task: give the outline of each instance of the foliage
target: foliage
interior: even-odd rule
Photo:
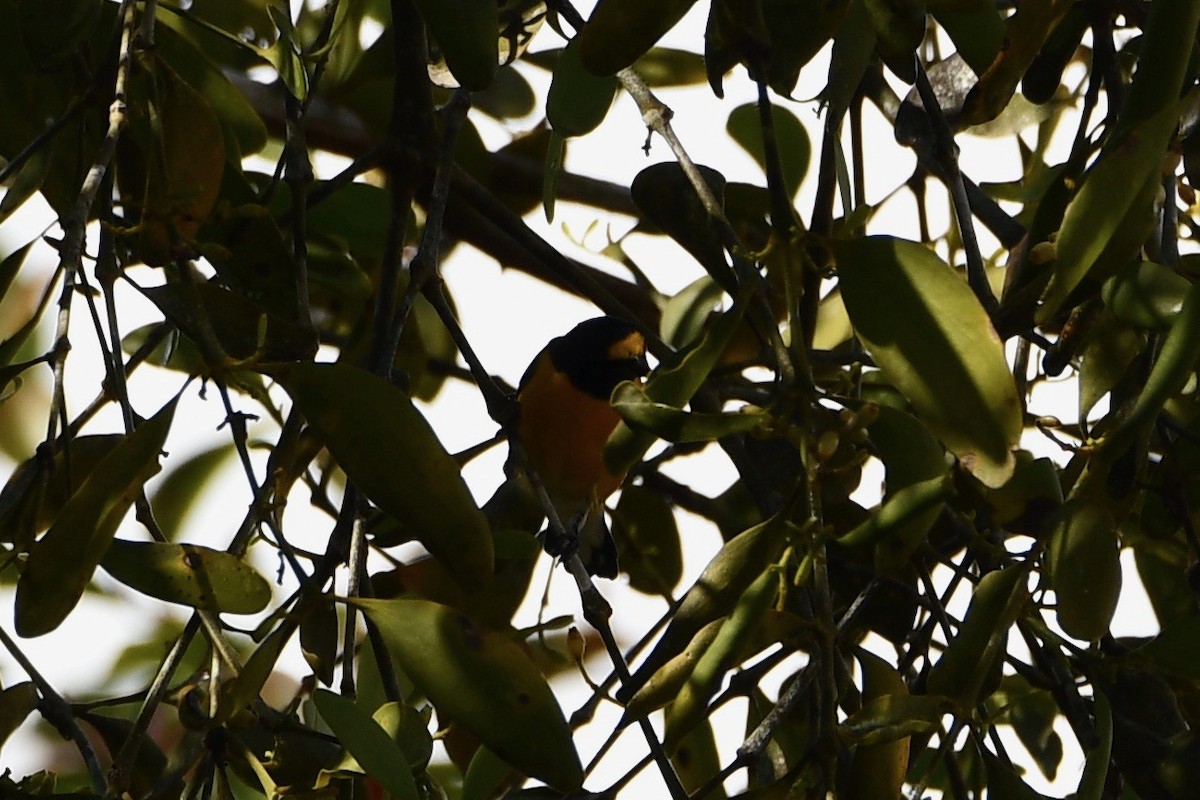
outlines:
[[[0,439],[16,463],[0,495],[0,542],[12,616],[0,621],[0,644],[25,673],[0,689],[0,745],[27,719],[40,717],[73,743],[72,756],[32,775],[0,775],[0,796],[88,796],[555,797],[589,790],[613,797],[648,763],[672,797],[725,797],[725,781],[753,797],[1040,797],[1028,781],[1059,772],[1067,730],[1086,760],[1076,798],[1176,798],[1200,783],[1200,616],[1196,607],[1200,482],[1200,269],[1194,188],[1200,176],[1196,2],[993,2],[986,0],[710,0],[704,37],[685,52],[658,43],[695,3],[599,0],[587,21],[563,0],[332,0],[290,12],[271,0],[3,0],[0,4],[0,227],[8,253],[0,264]],[[611,514],[628,586],[667,602],[662,622],[615,617],[642,642],[615,638],[603,594],[575,569],[585,614],[518,628],[517,608],[532,593],[539,506],[508,483],[480,509],[425,411],[450,380],[476,386],[503,433],[513,431],[513,401],[471,349],[439,271],[447,250],[463,244],[641,326],[658,365],[645,385],[622,384],[612,398],[623,420],[604,456],[631,478]],[[116,632],[149,604],[163,611],[165,651],[131,643],[119,678],[137,677],[138,691],[65,698],[16,637],[54,636],[64,621],[127,589],[149,598],[110,624]],[[705,85],[716,95],[749,82],[758,102],[726,107],[727,133],[762,169],[758,183],[727,181],[720,165],[693,165],[655,88]],[[553,213],[566,200],[662,241],[693,282],[665,295],[619,235],[592,264],[563,255],[522,217]],[[605,165],[567,163],[570,148],[631,102],[668,156],[624,186],[591,177]],[[869,145],[914,153],[916,219],[887,234],[868,196],[863,119],[883,115],[897,140]],[[647,759],[620,775],[590,769],[575,733],[609,702],[622,708],[610,734],[641,728]],[[978,184],[959,166],[957,139],[987,130],[1020,152],[1020,179]],[[201,454],[170,452],[182,400],[198,391],[218,394],[227,423]],[[254,498],[246,511],[222,503],[205,541],[180,541],[180,528],[201,485],[218,478],[244,482]],[[1134,639],[1109,632],[1130,570],[1144,583],[1159,633]],[[739,479],[715,498],[680,480],[673,463],[699,451],[732,465]],[[825,73],[816,159],[792,106],[803,69]],[[685,572],[679,511],[719,532],[722,544],[698,577]],[[582,629],[598,633],[612,670],[569,717],[565,697],[584,686]],[[90,406],[68,405],[66,387],[88,373],[71,348],[94,338],[104,369]],[[263,699],[287,649],[298,646],[311,672],[286,704]],[[1045,415],[1033,395],[1064,372],[1080,397],[1074,421]],[[53,209],[53,230],[36,237],[15,223],[34,196]],[[732,753],[715,737],[713,717],[745,708],[741,745]],[[43,238],[57,248],[57,267],[39,273],[30,249]],[[883,465],[882,497],[857,492],[870,464]],[[954,224],[931,233],[927,212],[945,200]],[[313,169],[319,151],[349,159],[338,174]],[[148,325],[133,322],[130,288],[152,309]],[[153,370],[173,388],[162,398],[139,379]],[[489,150],[479,131],[504,129],[511,141]],[[297,546],[315,516],[320,547]]]

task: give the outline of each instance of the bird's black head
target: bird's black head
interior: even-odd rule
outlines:
[[[556,369],[566,374],[577,388],[597,398],[608,400],[613,390],[620,382],[645,376],[649,372],[643,335],[632,324],[617,318],[606,316],[584,321],[566,334],[551,341],[546,349]]]

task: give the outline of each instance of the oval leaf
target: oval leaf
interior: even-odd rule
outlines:
[[[647,594],[668,597],[682,576],[682,551],[679,534],[670,501],[662,493],[643,485],[628,485],[622,491],[616,508],[612,513],[613,525],[612,532],[628,572],[631,588]]]
[[[663,665],[682,652],[704,626],[731,613],[748,588],[762,573],[764,564],[775,562],[784,549],[791,526],[779,517],[772,517],[742,532],[726,543],[709,562],[682,600],[676,613],[654,648],[630,679],[617,693],[618,700],[628,701]]]
[[[808,169],[811,152],[811,146],[806,129],[791,111],[782,106],[773,105],[772,110],[774,133],[777,144],[784,185],[790,198],[794,197]],[[748,103],[734,109],[727,119],[726,130],[738,145],[750,155],[765,172],[767,166],[757,103]]]
[[[1005,483],[1016,467],[1013,452],[1022,429],[1021,406],[1002,346],[987,315],[966,284],[937,255],[921,244],[882,236],[834,242],[840,288],[855,330],[888,379],[904,394],[922,420],[978,479],[993,489]]]
[[[721,240],[714,223],[698,198],[690,182],[677,162],[671,161],[653,165],[644,169],[635,176],[630,188],[632,198],[643,218],[676,241],[703,266],[717,282],[728,287],[731,277]],[[719,201],[724,197],[726,181],[722,174],[708,167],[698,166],[702,176]]]
[[[382,788],[401,800],[415,800],[420,797],[407,759],[391,736],[352,700],[319,688],[313,695],[313,702],[323,719],[348,753],[357,761],[367,775],[379,783]]]
[[[1115,612],[1122,581],[1116,526],[1109,511],[1100,505],[1082,500],[1071,500],[1061,509],[1049,543],[1047,567],[1051,585],[1057,596],[1057,619],[1064,631],[1075,638],[1093,641],[1106,634]]]
[[[493,543],[488,524],[464,482],[456,462],[447,453],[424,417],[405,393],[368,372],[343,364],[306,363],[276,366],[264,371],[282,384],[355,485],[380,508],[404,523],[427,549],[442,562],[465,588],[476,589],[489,582],[493,567]]]
[[[583,780],[582,767],[561,708],[542,675],[524,651],[502,634],[480,627],[460,612],[446,606],[423,600],[379,600],[360,598],[353,601],[378,628],[396,662],[437,708],[440,716],[477,734],[482,743],[515,768],[564,792],[579,790]]]
[[[1105,305],[1118,319],[1140,328],[1162,331],[1168,330],[1182,306],[1191,284],[1186,278],[1168,267],[1149,261],[1137,261],[1105,283],[1102,290],[1102,295]]]
[[[579,56],[580,48],[577,37],[565,47],[555,65],[551,84],[546,102],[546,116],[555,131],[564,136],[578,136],[591,132],[604,120],[615,96],[617,81],[615,77],[599,77],[584,69]]]
[[[651,400],[642,386],[629,382],[618,385],[613,394],[612,405],[626,422],[636,430],[648,431],[665,440],[676,443],[703,442],[713,441],[722,437],[751,431],[762,425],[767,418],[767,414],[760,409],[747,408],[745,413],[708,413],[690,412]]]
[[[269,583],[249,565],[234,555],[198,545],[151,542],[136,542],[114,539],[100,565],[118,581],[142,593],[165,601],[219,613],[252,614],[264,609],[272,596]]]
[[[671,28],[687,13],[696,0],[659,0],[653,3],[642,0],[600,0],[579,35],[582,62],[588,70],[596,75],[612,75],[629,66],[642,56]]]
[[[1003,658],[1009,629],[1023,610],[1030,596],[1026,585],[1027,569],[1022,566],[1014,566],[985,574],[975,589],[963,624],[929,674],[928,691],[932,694],[942,694],[958,701],[962,708],[971,708],[985,698],[985,686],[998,659]]]
[[[160,470],[159,456],[172,422],[176,401],[172,400],[152,418],[141,424],[96,465],[94,470],[67,502],[45,536],[33,546],[17,586],[15,605],[16,630],[22,637],[41,636],[57,628],[75,606],[108,548],[118,527],[147,480]]]

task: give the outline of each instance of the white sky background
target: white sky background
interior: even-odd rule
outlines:
[[[476,251],[462,245],[443,266],[466,333],[486,367],[515,385],[528,362],[547,341],[597,312],[593,307],[514,271],[506,271]],[[18,644],[58,691],[76,700],[105,686],[107,691],[135,690],[138,686],[106,686],[110,663],[129,642],[150,634],[164,605],[121,592],[119,597],[97,603],[94,595],[53,634]],[[754,99],[754,90],[741,67],[725,78],[726,99],[718,101],[707,87],[657,92],[675,112],[673,125],[695,162],[719,168],[728,181],[764,182],[756,163],[724,135],[724,122],[730,110]],[[662,140],[654,140],[649,158],[641,151],[647,133],[633,100],[620,93],[605,123],[594,133],[570,143],[567,168],[626,185],[642,168],[672,157]],[[424,410],[449,452],[457,452],[492,436],[495,430],[474,387],[449,380],[435,403]],[[867,202],[878,203],[909,177],[916,163],[911,151],[895,143],[890,126],[868,102],[864,115]],[[223,546],[241,519],[251,498],[240,470],[226,470],[225,480],[204,493],[180,538]],[[201,401],[193,384],[186,393],[169,440],[167,466],[212,445],[225,414],[215,388]],[[663,292],[670,294],[701,276],[702,269],[666,239],[638,236],[624,244]],[[85,307],[80,302],[74,311],[68,406],[75,414],[93,398],[103,373]],[[1020,178],[1020,162],[1014,140],[959,136],[962,170],[978,183]],[[664,603],[634,593],[619,580],[600,584],[614,608],[617,633],[631,643],[664,610]],[[605,269],[613,266],[573,245],[561,232],[565,228],[580,237],[596,219],[592,210],[559,202],[554,225],[547,225],[539,209],[527,221],[563,250]],[[737,476],[716,447],[675,463],[667,471],[705,494],[714,495]],[[1131,558],[1124,561],[1126,587],[1113,628],[1117,635],[1154,632],[1154,618],[1137,583]],[[712,526],[679,511],[685,547],[685,587],[691,583],[721,543]],[[44,745],[27,722],[0,753],[0,766],[20,776],[45,766]],[[130,388],[140,414],[148,417],[179,389],[179,375],[142,368]],[[8,253],[39,233],[54,217],[38,199],[0,229],[0,252]],[[288,507],[288,526],[300,546],[321,547],[333,522],[307,510],[303,490]],[[1081,763],[1073,735],[1063,723],[1059,729],[1068,753],[1055,784],[1047,784],[1033,767],[1025,779],[1037,790],[1060,797],[1076,789]],[[869,231],[912,237],[917,229],[913,196],[901,191],[874,218]],[[629,730],[587,784],[600,789],[646,753],[640,734]],[[478,500],[485,500],[499,482],[506,450],[499,446],[470,464],[464,473]],[[1033,408],[1068,420],[1075,419],[1074,383],[1066,378],[1038,386]],[[684,49],[701,43],[708,3],[698,3],[661,44]],[[733,703],[718,715],[717,736],[725,759],[741,741],[745,704]],[[608,703],[577,739],[585,764],[619,714]],[[560,572],[552,582],[547,617],[580,612],[573,582]],[[828,48],[803,70],[794,97],[813,98],[823,88],[827,74]],[[822,141],[816,103],[775,99],[793,112],[809,130],[814,164]],[[156,318],[156,311],[130,290],[121,295],[124,331]],[[555,686],[568,714],[586,697],[581,681],[573,676]],[[516,623],[533,624],[549,562],[545,558],[531,594]],[[627,796],[660,797],[661,781],[651,768],[629,787]],[[26,271],[39,285],[56,256],[44,245],[30,257]],[[490,150],[505,144],[508,132],[477,115],[475,120]],[[1038,433],[1027,434],[1023,446],[1062,462],[1066,456]],[[0,683],[8,686],[25,678],[8,653],[0,651]],[[813,165],[796,202],[804,219],[810,212],[817,177]],[[111,407],[89,426],[87,433],[121,430],[119,414]],[[130,603],[146,608],[143,631],[121,630],[116,638],[111,620],[131,625]],[[946,230],[948,202],[928,202],[932,234]],[[1049,160],[1064,159],[1074,127],[1067,118]],[[546,72],[518,64],[541,97],[550,81]],[[12,591],[0,589],[0,625],[11,631]],[[877,498],[882,470],[867,470],[860,490]],[[548,25],[535,40],[535,50],[562,45]],[[317,160],[318,176],[329,177],[345,164],[332,158]],[[34,403],[49,381],[32,379],[21,393]],[[273,577],[276,565],[264,548],[256,549],[263,574]],[[297,675],[308,673],[294,644],[285,657]],[[985,260],[998,246],[985,229],[978,225]],[[128,519],[119,536],[142,539],[141,527]],[[598,680],[609,672],[602,657],[590,662],[591,675]],[[602,225],[584,241],[598,251],[604,244]],[[30,453],[45,431],[27,430]],[[613,236],[625,233],[632,221],[613,221]],[[234,395],[235,408],[257,411],[249,400]],[[154,283],[154,272],[139,269],[136,281]],[[928,181],[930,196],[945,197],[936,179]],[[960,591],[951,610],[961,612],[968,596]],[[98,572],[98,584],[117,591],[118,585]],[[518,124],[519,131],[537,125],[540,115]],[[731,790],[745,785],[740,774],[727,785]],[[1021,753],[1014,737],[1007,736],[1010,752]],[[256,466],[261,477],[265,457],[258,454]],[[44,427],[44,413],[30,417]],[[901,96],[908,88],[894,81]]]

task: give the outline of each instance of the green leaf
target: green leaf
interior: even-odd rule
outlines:
[[[164,601],[219,613],[252,614],[264,610],[271,597],[271,589],[266,580],[244,561],[231,554],[198,545],[151,542],[136,542],[113,539],[100,565],[111,575],[120,582],[142,593]]]
[[[151,266],[166,266],[181,252],[193,251],[198,231],[213,210],[220,195],[226,163],[224,132],[219,118],[207,99],[184,81],[158,54],[152,51],[130,74],[127,131],[119,140],[117,182],[131,222],[137,221],[137,256]]]
[[[988,788],[988,797],[994,800],[1050,800],[1045,796],[1035,791],[1014,771],[1013,767],[1006,764],[997,757],[985,751],[984,758],[987,770]]]
[[[727,618],[723,616],[706,624],[697,631],[681,650],[662,663],[631,695],[625,703],[624,718],[628,720],[643,718],[674,700],[687,677],[691,674],[700,658],[711,645]]]
[[[24,681],[0,690],[0,750],[12,734],[36,708],[39,700],[37,691],[33,683],[29,681]]]
[[[1074,796],[1075,800],[1100,800],[1104,795],[1113,748],[1114,728],[1112,710],[1108,700],[1103,693],[1097,692],[1094,699],[1097,742],[1084,753],[1084,767],[1077,791]]]
[[[917,0],[865,0],[865,4],[876,35],[876,46],[883,63],[901,79],[910,84],[915,83],[915,54],[925,35],[926,23],[926,4]]]
[[[24,322],[4,340],[0,340],[0,366],[9,366],[23,351],[31,336],[35,334],[45,311],[49,306],[54,294],[48,286],[40,298],[36,308]],[[0,285],[7,289],[7,284],[11,283],[24,260],[31,242],[8,256],[0,265]],[[9,374],[15,377],[21,370]]]
[[[1017,565],[985,574],[975,588],[965,619],[956,636],[949,642],[946,650],[930,671],[928,682],[928,693],[945,695],[958,702],[961,709],[970,709],[987,697],[991,690],[988,685],[993,673],[999,679],[998,663],[1004,656],[1009,628],[1022,613],[1029,599],[1027,585],[1028,567]]]
[[[973,474],[987,486],[996,487],[1007,481],[1016,466],[1013,453],[1022,429],[1021,406],[1002,346],[986,313],[964,281],[930,249],[918,243],[881,236],[833,242],[841,291],[854,328],[883,373],[911,403],[916,413]]]
[[[125,438],[119,434],[76,436],[54,455],[46,474],[44,460],[36,455],[21,463],[12,473],[0,494],[0,539],[12,542],[23,550],[28,548],[35,536],[53,523],[66,503],[96,466]]]
[[[623,488],[617,506],[612,513],[613,525],[612,531],[632,588],[643,593],[669,597],[682,576],[682,551],[679,532],[670,502],[663,494],[643,485],[630,485]]]
[[[705,59],[710,84],[719,98],[723,96],[722,80],[725,73],[738,63],[746,67],[751,80],[765,84],[783,97],[791,97],[802,68],[816,56],[838,30],[850,5],[850,0],[761,0],[749,3],[738,0],[714,0],[711,5],[705,36]]]
[[[724,294],[722,290],[709,275],[704,275],[682,289],[668,299],[662,310],[660,329],[664,341],[675,348],[682,348],[699,336],[708,320],[717,312],[719,302]]]
[[[6,255],[0,263],[0,299],[4,298],[20,270],[31,248],[38,240],[34,239]]]
[[[299,624],[299,642],[304,659],[320,682],[326,686],[332,685],[338,661],[337,657],[340,641],[337,609],[331,605],[313,609]]]
[[[261,151],[267,142],[267,131],[264,122],[248,99],[212,61],[195,44],[179,34],[169,24],[156,27],[155,46],[180,77],[207,100],[219,119],[223,130],[227,159],[239,163],[241,158]]]
[[[871,534],[871,538],[878,536],[881,546],[878,551],[877,565],[884,569],[899,569],[906,563],[913,550],[922,543],[944,505],[941,501],[948,498],[953,490],[950,486],[939,486],[938,481],[946,475],[946,460],[942,447],[925,426],[909,414],[887,406],[877,406],[877,417],[867,428],[871,440],[885,466],[885,503],[864,525],[891,531],[889,536],[879,536],[879,530]],[[905,491],[908,496],[902,501],[899,495]]]
[[[835,34],[830,60],[827,84],[822,95],[828,106],[830,124],[836,126],[843,118],[874,56],[876,38],[874,26],[867,10],[865,0],[852,0],[848,5],[845,18]]]
[[[164,775],[168,762],[166,755],[159,746],[146,732],[142,730],[137,737],[138,747],[129,774],[130,784],[128,788],[128,795],[134,797],[145,797],[151,793]],[[130,721],[84,711],[79,716],[96,730],[111,754],[120,753],[134,726]],[[163,789],[181,788],[168,786]]]
[[[407,676],[420,688],[435,706],[444,725],[448,720],[476,734],[483,744],[515,768],[567,793],[580,789],[584,774],[566,721],[552,692],[526,652],[500,633],[479,627],[462,613],[443,605],[421,600],[379,600],[360,598],[353,601],[379,629],[390,652]]]
[[[953,703],[944,696],[931,695],[886,694],[871,701],[846,719],[838,728],[840,737],[859,746],[871,746],[896,741],[903,738],[936,730],[941,717],[953,709]]]
[[[202,495],[205,485],[214,480],[220,473],[220,468],[235,452],[234,444],[226,442],[192,456],[168,471],[164,478],[158,482],[151,496],[151,504],[154,509],[157,522],[169,539],[177,538],[186,518],[203,504],[197,501]]]
[[[1147,343],[1145,334],[1120,321],[1113,314],[1102,312],[1091,328],[1090,333],[1078,357],[1079,365],[1079,419],[1084,420],[1094,405],[1128,375],[1131,364]]]
[[[631,680],[618,691],[617,698],[625,702],[665,664],[684,650],[699,631],[711,622],[730,614],[747,589],[763,573],[763,565],[775,562],[783,551],[793,528],[779,517],[772,517],[742,532],[727,542],[713,557],[684,596],[676,613],[654,648],[634,674]]]
[[[1007,722],[1034,759],[1039,769],[1048,780],[1055,780],[1058,768],[1062,762],[1064,753],[1062,740],[1054,728],[1060,712],[1054,697],[1048,690],[1035,688],[1025,679],[1017,675],[1006,675],[1001,682],[1001,689],[992,697],[998,712],[998,721]]]
[[[489,800],[502,794],[503,787],[513,777],[514,769],[485,746],[480,746],[473,756],[463,777],[462,800]]]
[[[1191,681],[1200,681],[1200,616],[1194,614],[1178,619],[1165,627],[1152,639],[1138,650],[1138,654],[1166,673]]]
[[[1086,175],[1082,186],[1066,208],[1056,245],[1057,261],[1035,317],[1037,322],[1043,323],[1053,318],[1076,287],[1094,271],[1104,278],[1135,255],[1153,223],[1153,207],[1160,183],[1160,171],[1169,139],[1174,132],[1179,118],[1179,103],[1173,103],[1130,130],[1118,141],[1112,140]]]
[[[289,642],[294,632],[293,628],[287,625],[280,625],[260,642],[243,666],[241,672],[233,679],[222,684],[216,715],[217,722],[227,722],[256,701],[264,685],[274,671],[283,649]]]
[[[630,189],[632,199],[645,220],[678,242],[718,283],[729,285],[732,277],[725,256],[724,248],[714,222],[699,200],[691,183],[677,162],[667,161],[645,168],[633,179]],[[723,198],[726,180],[718,171],[699,165],[700,173],[719,202]]]
[[[1138,260],[1104,283],[1101,294],[1107,309],[1118,319],[1143,329],[1161,331],[1168,330],[1180,310],[1192,283],[1171,268],[1149,261]]]
[[[316,353],[317,342],[315,333],[297,324],[270,314],[267,310],[243,296],[210,283],[189,284],[169,283],[141,290],[159,309],[165,317],[196,343],[205,342],[206,329],[210,330],[225,354],[234,359],[283,360],[298,360],[310,358]],[[223,365],[208,365],[213,369]]]
[[[980,74],[979,80],[967,95],[963,109],[964,122],[969,125],[981,124],[996,119],[1012,100],[1018,84],[1050,35],[1062,18],[1074,4],[1071,0],[1049,0],[1041,3],[1022,5],[1006,22],[1005,43],[989,67]]]
[[[599,77],[586,70],[580,60],[580,41],[578,36],[564,48],[554,67],[551,85],[546,100],[546,116],[554,131],[566,137],[583,135],[592,131],[603,121],[611,106],[617,89],[617,79],[611,76]]]
[[[306,363],[274,366],[263,370],[284,385],[299,409],[356,486],[379,507],[405,524],[412,533],[468,590],[481,588],[489,582],[493,568],[493,543],[488,524],[464,482],[456,462],[446,452],[431,427],[406,394],[368,372],[345,364]]]
[[[159,457],[172,422],[176,401],[172,400],[152,418],[140,425],[104,457],[63,508],[45,536],[34,545],[17,584],[15,604],[16,630],[23,637],[39,636],[57,628],[75,606],[112,541],[117,529],[147,480],[160,470]]]
[[[884,543],[891,537],[912,536],[912,528],[921,529],[921,537],[949,498],[953,496],[953,484],[949,476],[943,475],[907,486],[889,495],[880,508],[865,521],[837,539],[838,544],[845,547],[859,547]]]
[[[1179,312],[1163,342],[1153,366],[1140,392],[1127,412],[1101,442],[1102,456],[1109,458],[1120,452],[1147,429],[1157,417],[1166,402],[1183,389],[1193,372],[1200,354],[1200,282],[1191,286]]]
[[[407,760],[394,740],[374,719],[357,706],[355,701],[319,688],[313,695],[313,701],[322,718],[350,755],[354,757],[366,774],[379,783],[383,789],[402,800],[417,800],[420,796]]]
[[[499,12],[496,0],[415,0],[415,4],[442,53],[450,72],[463,88],[474,91],[485,89],[492,81],[497,72],[499,61]]]
[[[276,29],[276,40],[269,48],[255,48],[259,54],[275,68],[283,84],[294,98],[302,100],[307,98],[309,90],[309,77],[301,53],[302,45],[297,39],[297,32],[292,22],[289,9],[268,3],[267,10]]]
[[[935,3],[931,9],[931,13],[956,46],[958,52],[976,75],[982,75],[993,62],[1002,49],[1004,43],[1005,27],[998,10],[992,0],[963,0],[955,4],[953,9]]]
[[[745,303],[735,301],[734,307],[717,318],[703,334],[697,344],[685,352],[675,364],[657,369],[645,384],[645,395],[655,402],[678,407],[688,402],[715,366],[741,322]],[[639,460],[655,439],[653,434],[633,430],[622,421],[609,438],[604,451],[604,462],[613,474],[623,474]]]
[[[545,160],[543,171],[542,202],[545,218],[548,223],[553,221],[557,196],[558,181],[562,171],[562,164],[565,154],[565,138],[556,131],[551,133],[546,147]]]
[[[641,0],[599,0],[590,17],[577,38],[580,42],[582,63],[592,73],[599,76],[613,75],[622,69],[630,66],[650,50],[658,40],[680,20],[694,4],[696,0],[660,0],[654,3]]]
[[[694,794],[708,783],[721,770],[721,763],[713,729],[713,722],[709,719],[703,719],[678,742],[670,755],[670,759],[684,789],[690,794]],[[716,789],[704,793],[703,797],[713,800],[722,800],[728,796],[718,782]]]
[[[774,131],[785,188],[789,197],[795,197],[808,170],[811,153],[811,145],[806,130],[795,115],[785,107],[772,104]],[[726,130],[736,143],[746,151],[765,172],[767,168],[757,103],[746,103],[731,111],[726,123]]]
[[[874,744],[859,744],[854,750],[845,791],[847,797],[871,800],[898,797],[901,791],[907,771],[911,744],[908,736],[902,735],[890,741],[881,741]],[[862,701],[867,705],[889,698],[904,698],[910,693],[902,675],[887,661],[863,649],[859,649],[855,652],[862,670]],[[875,706],[875,722],[879,723],[884,713],[897,710],[905,701],[895,700]],[[871,724],[863,717],[861,732],[871,731],[876,738],[884,738],[885,725]],[[911,726],[914,720],[911,715],[908,720],[897,724]],[[910,708],[918,717],[923,710]]]
[[[704,720],[708,710],[708,701],[717,690],[726,672],[734,666],[736,654],[744,647],[777,595],[780,584],[780,574],[768,564],[740,596],[729,617],[720,628],[710,645],[704,651],[668,709],[665,721],[664,746],[671,753],[682,739]]]
[[[703,58],[700,54],[689,51],[663,47],[654,47],[638,59],[631,68],[652,88],[672,88],[702,85],[706,80],[706,74]]]
[[[1027,453],[1012,477],[1003,487],[988,491],[988,502],[992,508],[993,522],[1010,530],[1036,536],[1042,533],[1047,514],[1062,505],[1064,499],[1057,466],[1048,458],[1028,459]]]
[[[769,416],[760,409],[746,408],[744,413],[710,413],[688,412],[663,403],[656,403],[648,397],[644,387],[627,381],[618,386],[614,392],[611,402],[624,421],[636,430],[647,431],[664,440],[676,443],[705,442],[754,430],[762,426]]]

